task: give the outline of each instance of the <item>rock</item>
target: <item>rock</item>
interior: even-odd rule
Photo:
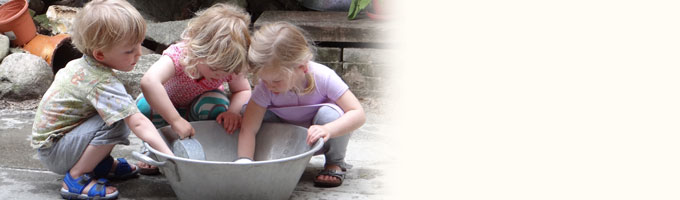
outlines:
[[[388,58],[394,58],[394,51],[389,49],[369,48],[344,48],[342,56],[343,57],[342,61],[350,63],[386,63]]]
[[[342,11],[347,12],[349,9],[351,4],[351,0],[299,0],[300,4],[305,7],[313,10],[320,11]]]
[[[0,98],[15,100],[24,100],[38,98],[42,96],[47,90],[51,84],[54,78],[51,68],[45,60],[35,55],[23,53],[16,53],[6,56],[0,65]]]
[[[342,60],[342,49],[338,47],[317,47],[316,55],[314,59],[315,61],[320,62],[341,62]]]
[[[18,47],[12,47],[14,48],[9,48],[9,54],[20,53],[25,53],[29,54],[31,53],[27,51],[22,48]]]
[[[245,9],[247,5],[247,0],[198,0],[186,1],[170,0],[172,1],[164,0],[129,0],[128,2],[134,6],[142,15],[146,19],[150,21],[161,22],[183,20],[193,18],[196,11],[209,7],[217,3],[229,3],[241,7]]]
[[[54,35],[62,33],[68,33],[72,26],[72,22],[75,16],[82,8],[73,7],[57,5],[53,5],[48,7],[46,15],[50,22],[50,26],[49,26],[51,30]]]
[[[182,33],[187,26],[188,22],[192,18],[195,11],[191,11],[191,15],[184,17],[177,16],[173,17],[167,16],[163,17],[164,15],[171,14],[170,10],[164,9],[159,13],[153,16],[151,20],[147,21],[147,30],[146,34],[147,40],[155,43],[150,49],[158,53],[160,53],[170,45],[180,40]],[[195,2],[197,9],[205,9],[217,3],[225,3],[232,4],[245,9],[247,5],[246,0],[205,0],[203,1]],[[150,11],[158,9],[158,5],[154,4],[152,8],[146,8],[148,1],[144,1],[140,2],[136,2],[136,7],[140,10],[148,10]],[[182,5],[186,5],[188,1],[179,1],[175,2],[167,2],[163,4],[175,4],[183,2]],[[179,8],[174,7],[173,7],[167,9],[176,10]],[[180,8],[186,8],[186,6],[181,6]],[[157,23],[152,21],[162,21]],[[162,7],[170,7],[165,5]],[[155,20],[153,18],[161,18]],[[178,21],[176,18],[182,19]],[[151,3],[154,0],[150,0]]]
[[[153,50],[149,49],[144,46],[141,47],[142,55],[154,54],[155,52]]]
[[[271,10],[286,10],[290,11],[294,10],[301,11],[307,9],[301,5],[300,0],[248,0],[248,5],[247,10],[251,15],[251,19],[254,23],[263,12]]]
[[[157,23],[151,23],[147,24],[147,29],[146,36],[147,40],[152,41],[158,44],[156,49],[150,49],[160,53],[171,44],[175,42],[180,40],[180,36],[183,31],[187,26],[189,20],[182,20],[180,21],[173,21]]]
[[[124,85],[127,92],[134,98],[135,98],[141,93],[140,82],[145,72],[149,69],[151,65],[157,61],[162,56],[159,54],[150,54],[141,56],[139,60],[132,71],[126,72],[114,70],[118,77]]]
[[[319,42],[339,42],[356,43],[383,44],[387,44],[390,42],[388,37],[385,37],[389,27],[384,23],[366,18],[359,18],[352,20],[347,20],[347,12],[329,12],[307,11],[266,11],[255,21],[254,26],[256,30],[261,26],[265,24],[283,20],[298,26],[308,32],[312,40]]]
[[[0,61],[2,61],[4,57],[8,55],[9,50],[10,46],[9,47],[10,42],[8,37],[4,35],[0,34]]]
[[[374,98],[383,96],[385,89],[386,80],[390,79],[389,73],[384,73],[388,67],[388,64],[368,63],[343,63],[343,72],[341,76],[344,81],[349,85],[351,91],[359,98]]]
[[[34,11],[38,14],[41,14],[45,12],[45,3],[41,0],[31,0],[33,1],[29,1],[29,9],[33,10]]]
[[[246,0],[213,0],[212,2],[209,0],[207,2],[203,4],[204,9],[205,8],[209,7],[214,4],[219,3],[226,3],[235,5],[244,9],[244,10],[247,8],[248,4]]]

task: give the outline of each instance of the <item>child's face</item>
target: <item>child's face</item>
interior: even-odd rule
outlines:
[[[201,76],[208,80],[216,80],[221,79],[228,76],[230,73],[219,69],[215,69],[206,64],[201,63],[196,66],[196,67]]]
[[[292,82],[289,77],[285,76],[285,74],[279,69],[272,67],[266,67],[261,70],[258,74],[259,77],[263,82],[267,89],[276,94],[284,93],[292,89]]]
[[[112,48],[95,52],[95,58],[102,63],[114,69],[122,71],[129,71],[133,70],[136,63],[141,55],[141,42],[136,44],[124,44],[114,45]]]

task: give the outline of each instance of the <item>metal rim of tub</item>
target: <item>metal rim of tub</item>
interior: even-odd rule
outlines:
[[[271,163],[284,162],[290,160],[295,160],[300,158],[305,157],[318,151],[322,148],[324,143],[323,138],[318,139],[311,149],[303,153],[288,157],[276,159],[260,161],[254,161],[250,163],[240,163],[221,161],[211,161],[190,159],[176,156],[171,156],[167,154],[161,152],[151,147],[147,142],[143,142],[144,147],[150,151],[154,154],[162,156],[169,160],[178,160],[186,162],[200,163],[211,164],[216,164],[239,165],[258,165]],[[133,155],[139,159],[147,161],[147,164],[150,164],[158,166],[164,166],[166,161],[157,161],[146,155],[141,154],[133,151]]]

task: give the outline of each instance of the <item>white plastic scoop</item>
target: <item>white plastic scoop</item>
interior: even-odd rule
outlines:
[[[198,141],[198,140],[191,138],[184,138],[186,139],[177,140],[173,143],[172,147],[173,152],[175,156],[185,158],[199,160],[205,160],[205,153],[202,146]]]

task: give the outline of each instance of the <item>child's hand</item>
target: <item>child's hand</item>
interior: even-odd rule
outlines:
[[[188,137],[194,136],[195,132],[194,128],[193,128],[189,122],[181,118],[172,124],[171,125],[172,130],[180,136],[180,140],[181,139]]]
[[[313,145],[318,139],[323,138],[324,142],[327,142],[330,137],[330,133],[327,129],[327,128],[321,125],[312,125],[308,130],[308,135],[306,139],[308,139],[306,141],[308,145]]]
[[[237,114],[229,112],[221,112],[216,119],[217,122],[222,125],[227,133],[232,134],[238,129],[240,128],[242,118],[240,114]]]
[[[249,158],[240,158],[238,159],[233,162],[238,163],[251,163],[254,161]]]

